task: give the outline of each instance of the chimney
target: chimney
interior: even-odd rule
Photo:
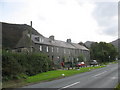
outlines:
[[[49,38],[52,40],[54,40],[54,36],[52,34]]]
[[[30,24],[32,28],[32,21],[30,21]]]
[[[71,43],[71,39],[67,39],[67,43]]]
[[[77,43],[80,45],[84,45],[84,43],[82,42]]]

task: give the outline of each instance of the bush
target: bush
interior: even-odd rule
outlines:
[[[11,79],[16,79],[16,78],[19,74],[23,72],[22,67],[15,58],[13,54],[11,53],[3,53],[2,58],[2,70],[3,80],[6,79],[6,80]]]
[[[81,53],[78,57],[79,61],[78,59],[78,62],[83,62],[84,60],[84,55],[82,54]]]
[[[28,55],[28,57],[27,61],[28,59],[27,63],[28,61],[27,66],[27,74],[31,76],[32,75],[38,74],[39,73],[48,71],[52,69],[51,66],[51,62],[47,56],[43,54],[39,53],[34,53],[36,54],[32,54]]]
[[[16,53],[6,52],[4,51],[2,55],[2,71],[3,81],[13,79],[17,79],[22,78],[21,75],[23,76],[28,75],[30,76],[35,75],[39,73],[48,71],[52,70],[51,62],[47,56],[41,53],[26,54],[24,53]]]

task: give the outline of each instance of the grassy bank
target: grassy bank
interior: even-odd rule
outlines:
[[[42,81],[47,80],[52,80],[53,79],[65,77],[77,74],[89,71],[95,69],[100,68],[105,66],[98,66],[96,67],[88,67],[82,68],[75,70],[77,69],[69,70],[59,70],[53,71],[49,71],[45,73],[38,74],[34,76],[28,77],[26,81],[27,82],[29,83],[34,82]],[[63,73],[64,75],[65,76],[62,75]]]
[[[120,90],[120,83],[119,83],[114,90]]]
[[[109,62],[101,63],[101,65],[106,65],[118,63],[118,61],[113,61],[115,62]]]
[[[11,88],[20,87],[26,85],[32,84],[40,82],[53,80],[56,79],[62,78],[73,75],[85,72],[87,72],[94,69],[105,67],[106,66],[97,66],[95,67],[86,67],[78,69],[75,69],[71,70],[73,69],[69,70],[60,70],[50,71],[42,73],[32,76],[28,77],[25,79],[12,81],[6,82],[3,83],[3,88],[8,88],[13,87]]]

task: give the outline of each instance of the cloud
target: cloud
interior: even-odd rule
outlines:
[[[117,10],[118,6],[117,3],[113,2],[106,2],[108,3],[104,2],[100,2],[102,3],[96,3],[96,7],[94,12],[93,13],[94,18],[97,20],[99,26],[105,28],[100,30],[101,31],[98,31],[105,35],[114,36],[116,36],[118,31],[117,26],[118,28],[118,21],[117,23],[118,17],[117,18],[118,14],[118,8]]]
[[[120,39],[120,29],[119,31],[120,27],[120,1],[118,4],[118,24],[119,22],[118,27],[118,36]]]
[[[33,23],[33,28],[34,28],[40,33],[47,37],[48,37],[51,35],[55,35],[55,39],[60,40],[66,41],[67,38],[71,38],[73,42],[77,42],[75,43],[82,41],[84,42],[88,40],[96,41],[100,41],[102,40],[107,41],[111,41],[113,37],[109,37],[109,36],[113,36],[115,35],[114,30],[116,23],[115,23],[117,19],[116,13],[117,12],[113,9],[116,8],[113,4],[104,3],[86,2],[90,0],[85,0],[82,2],[81,3],[82,0],[35,0],[3,0],[10,4],[6,4],[5,2],[4,11],[3,19],[2,20],[7,22],[14,23],[22,24],[24,23],[29,24],[32,19]],[[112,5],[112,9],[111,7],[110,5]],[[101,36],[102,33],[102,38]],[[8,11],[9,9],[9,13]]]
[[[111,36],[117,36],[118,34],[117,29],[119,28],[116,26],[110,26],[112,27],[108,27],[104,29],[105,30],[100,33],[101,34]]]

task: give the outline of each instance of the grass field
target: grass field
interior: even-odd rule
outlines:
[[[50,71],[42,73],[32,76],[25,78],[27,79],[22,80],[18,80],[6,82],[3,83],[3,88],[11,88],[20,87],[26,85],[32,84],[40,82],[54,80],[54,79],[58,79],[66,77],[77,74],[90,71],[94,69],[105,67],[106,66],[96,66],[94,67],[86,67],[78,69],[63,70],[60,70]],[[65,76],[62,75],[63,73],[64,75]]]

